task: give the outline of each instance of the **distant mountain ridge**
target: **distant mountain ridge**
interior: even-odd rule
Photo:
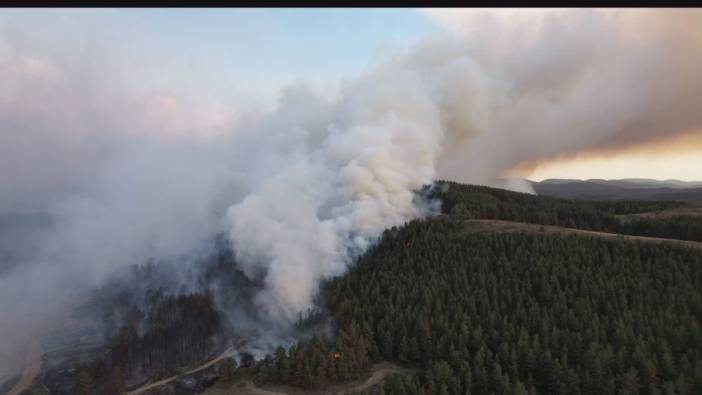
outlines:
[[[612,180],[596,179],[583,180],[567,179],[547,179],[542,181],[528,181],[532,186],[535,192],[540,195],[591,200],[674,200],[696,205],[702,205],[702,181],[659,180],[651,179],[616,179]]]

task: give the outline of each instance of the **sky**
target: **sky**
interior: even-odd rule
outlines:
[[[520,174],[529,174],[529,178],[538,181],[545,179],[556,178],[589,179],[593,178],[604,179],[639,178],[643,177],[662,180],[675,179],[686,181],[699,181],[702,177],[700,170],[702,166],[702,133],[688,135],[685,140],[692,140],[689,145],[678,145],[671,147],[663,143],[659,145],[645,145],[610,154],[585,153],[568,158],[558,158],[544,162],[532,170]]]
[[[167,88],[174,86],[198,90],[221,99],[251,100],[265,104],[274,100],[281,87],[298,82],[309,83],[319,87],[338,84],[345,78],[362,73],[369,63],[440,29],[418,10],[366,9],[141,9],[7,9],[0,11],[0,32],[7,38],[37,46],[46,51],[96,51],[122,66],[132,82],[143,83],[145,87]]]

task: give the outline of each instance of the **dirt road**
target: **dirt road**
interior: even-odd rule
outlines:
[[[366,390],[377,384],[381,383],[389,376],[395,374],[406,374],[411,372],[411,370],[394,364],[389,362],[383,362],[372,366],[370,377],[343,384],[331,386],[315,391],[305,390],[288,386],[272,386],[258,387],[249,379],[243,380],[235,384],[228,388],[223,388],[216,385],[206,390],[202,395],[305,395],[323,395],[342,394]]]
[[[284,393],[266,390],[258,387],[250,380],[246,380],[243,384],[245,390],[249,393],[253,395],[288,395]]]
[[[590,236],[624,240],[649,242],[660,243],[667,243],[696,248],[702,248],[702,242],[673,239],[626,235],[620,234],[578,229],[518,222],[498,220],[467,220],[463,222],[466,224],[465,230],[472,233],[488,231],[510,232],[513,231],[526,231],[547,234],[554,234],[567,235],[571,234],[585,236]]]
[[[172,376],[152,383],[148,383],[136,389],[123,393],[126,395],[134,395],[142,393],[146,391],[160,386],[168,383],[174,380],[183,375],[188,375],[205,369],[215,364],[225,358],[233,355],[233,353],[236,349],[234,345],[225,350],[222,354],[196,367],[181,374]]]
[[[333,394],[353,392],[358,392],[369,389],[373,386],[382,382],[388,377],[394,374],[406,374],[411,372],[411,370],[388,362],[383,362],[373,367],[371,376],[362,383],[351,383],[343,385],[335,386],[328,388],[323,394]]]

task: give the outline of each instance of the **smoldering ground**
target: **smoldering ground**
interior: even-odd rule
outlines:
[[[364,75],[350,78],[338,92],[315,92],[301,84],[284,89],[276,108],[265,115],[245,114],[225,122],[198,107],[199,99],[170,96],[148,101],[104,75],[106,64],[76,76],[82,54],[64,59],[22,48],[0,62],[0,85],[8,87],[0,97],[0,186],[0,212],[45,211],[55,220],[52,229],[41,234],[36,256],[0,278],[1,338],[9,345],[17,335],[39,325],[75,294],[94,288],[120,268],[152,258],[170,259],[205,250],[218,233],[225,232],[244,275],[261,279],[261,288],[251,299],[268,327],[287,327],[311,304],[320,278],[342,274],[353,258],[367,249],[384,229],[425,214],[429,205],[417,204],[414,192],[437,178],[492,185],[502,173],[522,163],[600,147],[623,147],[702,127],[702,14],[699,10],[591,10],[543,11],[536,16],[505,18],[497,11],[479,11],[445,19],[456,32],[426,39],[408,51],[381,62]],[[171,122],[175,113],[184,122]]]

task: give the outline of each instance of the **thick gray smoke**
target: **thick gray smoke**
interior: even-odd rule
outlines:
[[[702,15],[701,9],[553,10],[430,10],[430,14],[452,28],[459,38],[428,43],[409,56],[408,62],[421,74],[444,80],[447,87],[446,138],[437,171],[443,176],[461,181],[486,182],[518,164],[591,150],[622,148],[687,132],[702,133]]]
[[[287,92],[282,99],[287,106],[262,123],[275,128],[256,133],[268,141],[284,141],[285,149],[264,156],[252,165],[251,192],[240,202],[229,208],[228,215],[231,225],[231,239],[238,257],[251,274],[262,267],[266,270],[266,289],[260,296],[261,307],[278,319],[292,320],[309,305],[315,289],[315,282],[321,277],[341,274],[349,262],[349,258],[365,250],[375,237],[384,229],[421,214],[413,204],[413,191],[431,182],[434,176],[434,164],[441,136],[438,113],[422,88],[421,80],[410,74],[398,73],[391,79],[367,79],[348,88],[339,101],[309,109],[309,103],[318,101],[311,94],[300,91]],[[403,99],[403,106],[395,106],[399,99]]]
[[[439,177],[492,185],[498,177],[519,163],[600,147],[629,145],[702,127],[702,14],[699,10],[611,11],[570,10],[504,19],[499,13],[441,16],[459,33],[431,38],[405,53],[376,66],[371,73],[349,80],[341,91],[320,95],[300,85],[285,89],[275,110],[263,116],[248,115],[228,122],[176,97],[135,95],[102,73],[110,67],[82,68],[66,60],[17,49],[0,62],[0,196],[0,212],[45,211],[54,218],[54,226],[39,235],[41,244],[34,258],[0,278],[0,338],[8,340],[42,322],[77,291],[96,285],[117,268],[155,257],[176,257],[195,253],[219,232],[226,231],[243,269],[251,277],[263,275],[265,287],[256,300],[265,318],[286,326],[310,305],[319,278],[341,274],[354,257],[367,249],[384,229],[425,214],[413,201],[413,191]],[[0,358],[8,359],[8,351],[0,349]]]

